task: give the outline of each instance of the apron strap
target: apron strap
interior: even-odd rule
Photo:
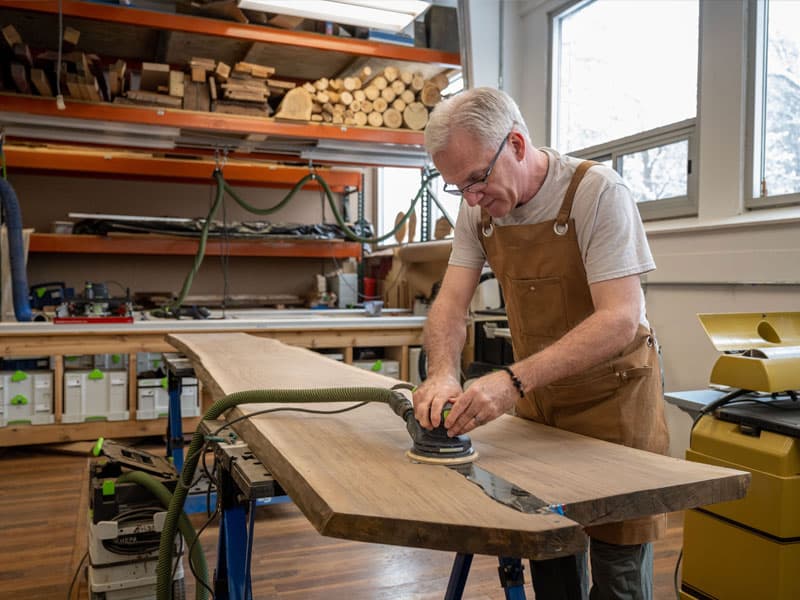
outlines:
[[[586,160],[579,164],[571,180],[554,225],[556,232],[561,234],[566,233],[567,226],[576,191],[579,185],[587,171],[594,166],[601,164],[594,161]]]

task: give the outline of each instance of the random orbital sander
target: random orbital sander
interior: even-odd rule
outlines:
[[[443,408],[440,425],[432,430],[424,429],[414,416],[414,410],[411,401],[396,390],[392,395],[389,403],[394,412],[405,420],[408,431],[413,442],[413,447],[405,453],[412,461],[421,463],[455,465],[473,462],[478,458],[478,453],[474,450],[470,437],[464,434],[452,437],[448,436],[444,422],[452,407],[452,403],[446,403]]]

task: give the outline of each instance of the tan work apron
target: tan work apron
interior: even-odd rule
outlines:
[[[494,226],[488,213],[481,211],[482,243],[491,267],[501,285],[506,303],[515,359],[519,361],[547,347],[593,313],[594,308],[573,221],[569,218],[576,190],[585,172],[597,163],[583,161],[573,176],[556,220],[524,225]],[[565,430],[624,445],[663,454],[668,449],[668,437],[663,408],[663,397],[656,341],[652,332],[640,325],[634,340],[619,354],[581,373],[533,390],[517,401],[516,413],[520,416]],[[614,544],[638,544],[657,539],[665,529],[665,514],[623,522],[589,527],[585,530],[592,537]]]

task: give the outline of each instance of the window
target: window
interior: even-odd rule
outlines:
[[[800,3],[795,0],[763,0],[754,4],[754,66],[751,79],[752,94],[750,127],[752,131],[752,158],[748,159],[752,174],[752,197],[747,206],[754,208],[800,202]]]
[[[697,110],[697,85],[699,9],[698,0],[649,0],[643,3],[624,0],[592,0],[574,3],[552,17],[553,45],[552,49],[551,146],[579,157],[610,161],[632,187],[643,218],[660,218],[696,214],[695,184],[691,163],[694,157],[694,121]]]
[[[412,168],[383,167],[378,170],[378,234],[383,235],[394,229],[397,216],[408,211],[411,202],[418,192],[421,184],[421,170]],[[428,229],[429,239],[434,239],[436,222],[444,215],[442,207],[454,225],[458,211],[460,198],[442,192],[442,180],[438,177],[430,182],[429,187],[436,199],[431,202],[430,227],[424,222],[425,218],[422,202],[418,201],[415,207],[416,223],[414,241],[422,241],[422,231]],[[380,245],[389,245],[398,243],[392,235]],[[408,240],[408,232],[404,240]]]

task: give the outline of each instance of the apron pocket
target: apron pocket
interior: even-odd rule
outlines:
[[[567,331],[567,319],[565,309],[566,304],[562,289],[561,278],[556,277],[533,279],[511,279],[510,284],[510,299],[509,304],[513,314],[512,322],[517,323],[522,334],[528,335],[539,338],[561,338]]]

